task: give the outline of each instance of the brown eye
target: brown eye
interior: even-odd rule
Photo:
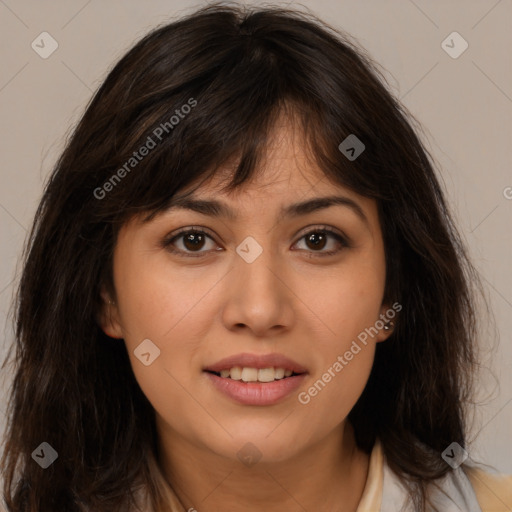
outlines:
[[[302,236],[299,241],[305,240],[306,248],[305,250],[311,253],[319,253],[311,255],[315,256],[327,256],[336,254],[340,252],[345,248],[351,247],[350,245],[345,237],[327,228],[316,228]],[[331,239],[334,239],[334,247],[328,250],[324,250]]]
[[[194,251],[200,249],[204,246],[205,238],[204,234],[200,233],[189,233],[183,237],[183,245],[189,250]]]
[[[324,248],[326,244],[327,238],[324,233],[320,232],[312,232],[305,237],[306,243],[309,247],[315,250],[319,249],[320,250]]]
[[[204,255],[213,249],[203,250],[208,240],[214,242],[212,237],[205,232],[197,229],[185,229],[169,238],[164,240],[162,246],[171,252],[185,256],[199,257]]]

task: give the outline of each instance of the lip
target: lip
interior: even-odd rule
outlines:
[[[298,363],[291,359],[281,354],[275,353],[261,355],[246,353],[239,354],[227,357],[211,365],[205,367],[203,371],[215,372],[220,373],[221,370],[231,369],[236,366],[262,369],[271,367],[294,371],[294,373],[302,374],[307,373],[307,369],[303,367]]]
[[[211,381],[215,388],[233,400],[241,404],[247,405],[266,406],[275,404],[284,399],[295,391],[301,385],[307,374],[304,373],[267,383],[252,382],[246,383],[228,378],[223,378],[212,373],[205,372],[205,374]]]
[[[302,383],[308,373],[307,369],[295,361],[281,354],[275,353],[261,355],[246,353],[242,353],[224,358],[215,363],[204,368],[204,373],[216,389],[236,402],[246,405],[255,405],[262,406],[275,404],[284,399],[296,390]],[[293,371],[296,375],[266,383],[237,381],[229,378],[224,378],[211,372],[219,373],[223,370],[230,369],[235,366],[261,369],[273,367]]]

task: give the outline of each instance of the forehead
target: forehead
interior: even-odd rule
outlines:
[[[294,118],[287,115],[281,114],[273,126],[261,155],[261,159],[252,178],[234,190],[226,192],[222,189],[230,180],[238,162],[227,163],[217,170],[213,176],[198,187],[193,187],[194,195],[222,196],[234,202],[248,199],[250,197],[264,199],[277,196],[281,198],[303,195],[309,190],[320,193],[333,192],[333,186],[345,191],[347,189],[330,182],[314,160],[308,149],[308,141],[299,124]]]
[[[293,111],[291,115],[281,113],[273,125],[262,149],[259,160],[250,179],[233,189],[227,190],[226,186],[230,183],[239,163],[237,158],[225,163],[199,182],[194,182],[183,188],[175,194],[167,207],[156,216],[166,216],[181,210],[187,210],[227,220],[244,222],[248,219],[254,218],[256,213],[258,219],[269,216],[281,218],[287,217],[294,218],[327,208],[331,205],[341,205],[350,209],[373,231],[378,228],[379,223],[376,201],[361,195],[327,177],[316,162],[312,152],[308,146],[309,142],[296,115]],[[154,216],[150,215],[145,221],[150,221]]]

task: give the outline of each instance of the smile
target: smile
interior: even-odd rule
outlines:
[[[213,386],[225,396],[239,403],[247,405],[273,405],[284,399],[296,390],[301,384],[308,373],[306,369],[294,361],[280,354],[257,355],[251,354],[241,354],[223,359],[217,363],[204,368],[204,372]]]

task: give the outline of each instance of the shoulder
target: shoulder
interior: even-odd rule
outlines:
[[[480,512],[512,512],[512,475],[493,474],[473,465],[464,465],[449,472],[443,479],[433,482],[431,494],[433,503],[439,506],[439,510],[453,510],[449,507],[459,506],[462,510]]]
[[[483,512],[507,512],[512,511],[512,475],[507,475],[487,472],[476,466],[465,466],[464,471],[470,481]]]
[[[430,483],[427,488],[427,495],[431,511],[458,512],[512,512],[512,475],[503,475],[490,473],[476,466],[465,464],[448,472],[445,476]],[[385,462],[383,469],[383,483],[381,507],[376,509],[380,512],[395,512],[399,510],[412,510],[407,506],[408,500],[408,495],[401,481]]]

